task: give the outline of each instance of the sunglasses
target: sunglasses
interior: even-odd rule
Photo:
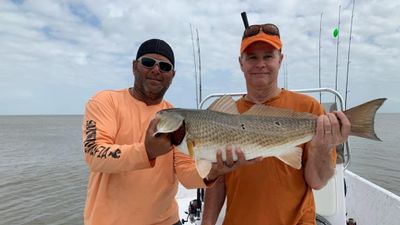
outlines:
[[[150,69],[154,67],[156,64],[158,65],[161,72],[170,72],[172,69],[173,71],[173,66],[171,63],[164,61],[159,60],[149,57],[140,57],[138,60],[143,66]]]
[[[256,35],[261,31],[269,35],[277,35],[279,38],[280,36],[279,30],[277,26],[273,24],[263,24],[261,25],[252,25],[245,29],[244,33],[243,34],[242,40],[248,37],[250,37]]]

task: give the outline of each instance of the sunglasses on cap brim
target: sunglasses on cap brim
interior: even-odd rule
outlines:
[[[269,23],[269,24],[256,25],[252,25],[246,28],[243,34],[242,40],[248,37],[250,37],[256,35],[261,31],[269,35],[275,35],[279,37],[280,37],[279,30],[277,26]]]
[[[156,65],[158,65],[161,72],[170,72],[172,69],[173,71],[173,66],[171,63],[164,61],[158,60],[147,56],[143,56],[138,59],[138,60],[143,66],[150,69],[154,67]]]

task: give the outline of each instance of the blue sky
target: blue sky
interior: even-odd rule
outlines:
[[[215,0],[195,1],[180,0],[174,1],[107,1],[103,0],[65,1],[32,1],[15,0],[2,2],[0,6],[0,115],[43,114],[82,114],[87,100],[98,91],[106,89],[120,89],[132,86],[131,63],[141,42],[150,38],[160,38],[170,43],[175,52],[177,73],[166,98],[177,107],[194,108],[196,104],[194,69],[190,25],[199,32],[201,53],[203,97],[211,93],[245,91],[244,80],[237,61],[243,26],[239,12],[247,11],[250,24],[272,22],[280,27],[288,79],[288,89],[297,89],[318,87],[318,48],[320,17],[322,12],[321,73],[323,87],[335,88],[336,40],[332,36],[332,29],[337,26],[339,4],[341,9],[338,81],[339,93],[345,94],[346,71],[352,4],[351,0],[269,1],[219,1]],[[355,6],[349,70],[350,77],[348,97],[348,107],[353,106],[371,99],[385,97],[389,99],[379,112],[400,112],[400,59],[400,1],[386,1],[358,0]],[[280,84],[284,87],[283,70],[282,66]],[[323,95],[323,101],[333,100],[329,95]]]

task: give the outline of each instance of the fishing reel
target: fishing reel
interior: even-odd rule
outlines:
[[[184,223],[189,222],[192,224],[193,224],[197,221],[201,221],[202,203],[204,195],[204,190],[202,189],[197,189],[197,198],[189,202],[188,211],[184,212],[188,215],[187,216],[186,220],[184,219],[181,220],[182,224],[186,224]]]
[[[190,222],[191,224],[195,223],[195,222],[200,220],[201,208],[201,201],[200,203],[197,199],[193,199],[195,200],[190,201],[188,208],[188,211],[184,213],[188,214],[187,215],[186,221],[185,219],[182,219],[182,224],[185,224],[186,222]]]

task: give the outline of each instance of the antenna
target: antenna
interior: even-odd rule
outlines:
[[[246,12],[242,12],[241,14],[242,20],[245,28],[246,30],[249,26],[249,25]]]
[[[350,55],[350,49],[352,37],[352,27],[353,23],[354,11],[355,0],[353,0],[352,17],[351,16],[350,32],[349,39],[348,56],[347,64],[346,79],[346,83],[345,96],[345,100],[344,109],[347,109],[347,101],[348,89],[349,77],[349,73]]]

